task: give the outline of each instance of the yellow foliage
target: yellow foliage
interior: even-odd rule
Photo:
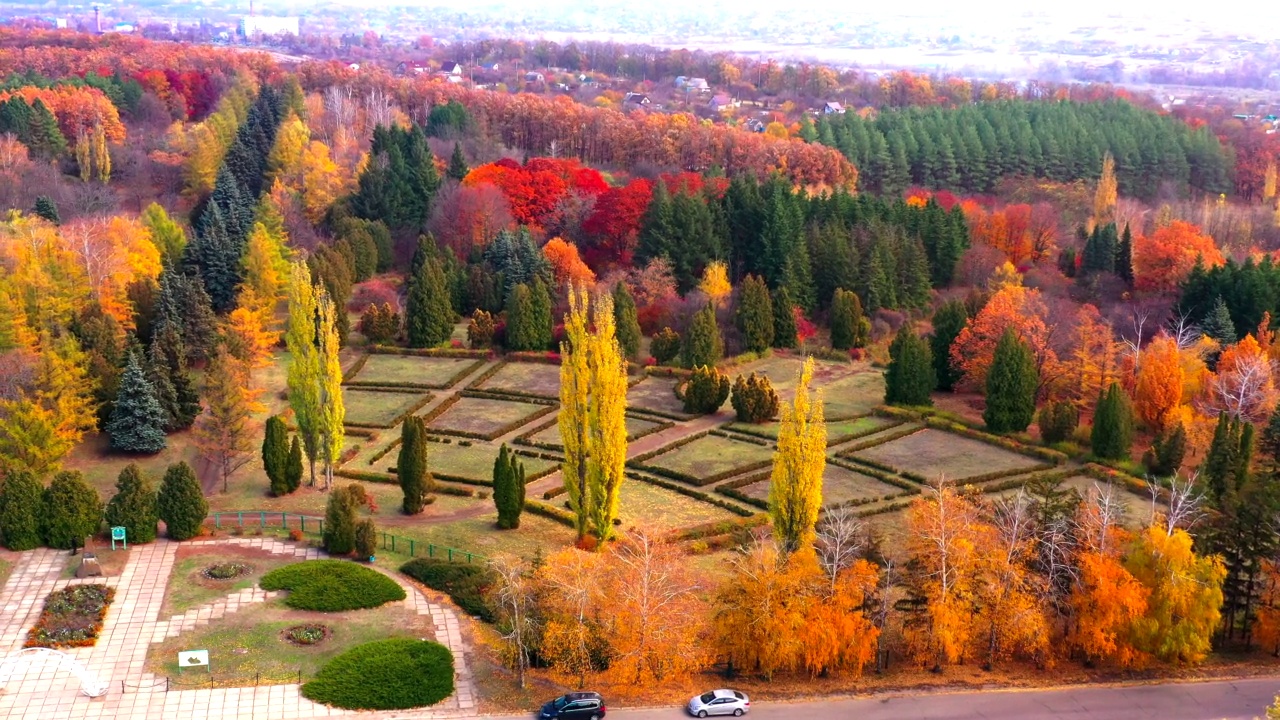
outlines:
[[[732,286],[729,280],[725,263],[721,261],[713,261],[705,267],[701,281],[698,288],[711,299],[716,305],[720,305],[725,297],[732,291]]]
[[[1134,624],[1133,634],[1135,646],[1163,661],[1192,665],[1203,660],[1211,648],[1211,638],[1219,623],[1223,597],[1222,586],[1227,571],[1218,556],[1197,556],[1193,550],[1191,536],[1180,528],[1167,533],[1164,527],[1152,525],[1139,536],[1124,565],[1150,592],[1146,614]]]
[[[306,147],[302,154],[301,162],[302,180],[301,190],[303,211],[309,221],[315,224],[321,223],[328,209],[338,197],[348,190],[347,183],[338,165],[331,159],[328,146],[321,142],[313,140]]]
[[[781,405],[779,436],[773,460],[769,498],[769,503],[775,535],[785,551],[789,553],[811,545],[822,500],[822,478],[825,470],[826,430],[822,398],[819,390],[810,398],[810,389],[814,365],[812,358],[807,358],[802,369],[793,402]]]

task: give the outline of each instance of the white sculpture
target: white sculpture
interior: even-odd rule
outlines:
[[[38,647],[24,649],[12,654],[0,661],[0,686],[7,684],[15,668],[24,664],[33,664],[39,660],[54,659],[59,669],[64,669],[74,674],[81,682],[80,692],[89,697],[100,697],[107,692],[108,684],[100,680],[72,656],[57,650],[47,648]]]

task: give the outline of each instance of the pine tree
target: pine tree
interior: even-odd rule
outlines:
[[[1280,406],[1270,416],[1267,426],[1262,431],[1259,443],[1259,451],[1275,466],[1280,468]]]
[[[59,225],[61,222],[59,213],[55,203],[51,198],[45,195],[37,196],[33,210],[34,214],[42,218],[55,225]]]
[[[536,349],[536,333],[533,328],[531,291],[527,285],[518,284],[508,297],[506,305],[506,324],[505,343],[508,351],[519,351]]]
[[[715,368],[703,365],[695,367],[683,387],[683,408],[685,413],[699,415],[716,413],[728,398],[731,386],[728,377]]]
[[[789,290],[784,286],[776,288],[772,296],[773,324],[774,329],[773,348],[796,348],[798,340],[792,299]]]
[[[540,277],[535,277],[533,284],[530,289],[530,320],[529,329],[532,345],[529,349],[543,350],[551,346],[553,335],[553,322],[551,298],[547,286]]]
[[[618,341],[626,358],[635,359],[640,351],[642,332],[639,324],[636,304],[629,288],[625,282],[619,281],[614,287],[612,292]]]
[[[291,442],[285,470],[285,488],[287,493],[292,493],[300,487],[302,478],[304,473],[302,448],[298,436],[294,435]]]
[[[863,347],[869,339],[869,323],[862,311],[861,301],[855,292],[837,288],[833,296],[830,310],[831,340],[833,349],[846,350]]]
[[[713,367],[723,358],[723,342],[717,322],[714,306],[708,304],[694,315],[685,336],[682,351],[682,364],[688,368],[707,366]]]
[[[113,407],[112,417],[106,427],[112,448],[123,452],[153,454],[165,449],[167,442],[165,434],[166,415],[157,398],[155,389],[140,364],[136,353],[131,353],[120,383],[120,388]]]
[[[156,540],[158,519],[157,494],[151,483],[142,474],[136,465],[130,464],[121,471],[116,484],[116,493],[107,504],[105,512],[105,520],[110,527],[125,527],[127,541],[133,543],[147,543]]]
[[[772,301],[767,287],[762,278],[754,275],[747,275],[741,283],[738,307],[735,316],[735,323],[742,336],[746,349],[751,352],[762,353],[771,347],[774,337],[774,323]]]
[[[10,550],[21,551],[33,549],[40,546],[43,540],[41,521],[42,497],[44,489],[33,473],[13,469],[0,482],[0,543]]]
[[[450,296],[442,266],[436,258],[429,258],[423,264],[411,283],[406,310],[406,333],[410,347],[419,348],[433,347],[445,342],[452,333],[454,317]]]
[[[931,394],[936,384],[930,349],[927,343],[916,335],[909,322],[899,330],[889,348],[890,362],[885,374],[885,403],[892,405],[921,406],[932,405]]]
[[[103,507],[97,491],[86,482],[82,474],[77,471],[65,471],[55,474],[49,486],[44,490],[41,511],[44,544],[50,548],[67,549],[82,547],[86,538],[97,533],[101,526]]]
[[[1222,297],[1218,296],[1214,301],[1213,306],[1203,319],[1201,323],[1201,328],[1204,334],[1218,342],[1221,348],[1236,342],[1238,338],[1236,329],[1231,317],[1230,310]]]
[[[396,471],[403,494],[402,510],[405,514],[414,515],[422,512],[426,504],[431,481],[427,466],[427,454],[425,425],[419,416],[409,416],[401,426],[401,440]]]
[[[460,182],[465,178],[469,171],[464,155],[459,143],[455,142],[454,147],[446,173],[448,177]]]
[[[1095,409],[1091,439],[1092,453],[1097,457],[1110,460],[1128,460],[1131,450],[1134,425],[1133,413],[1129,399],[1116,383],[1112,383],[1099,399]]]
[[[359,486],[350,485],[330,493],[326,506],[325,521],[322,537],[322,542],[326,553],[335,556],[347,555],[355,551],[355,532],[357,520],[356,510],[358,506],[351,489]]]
[[[1134,279],[1132,257],[1132,238],[1129,226],[1126,222],[1119,244],[1117,244],[1115,266],[1117,275],[1128,284],[1132,285]]]
[[[288,478],[289,445],[287,428],[283,420],[278,416],[272,416],[266,421],[262,450],[262,458],[264,469],[269,479],[270,491],[273,496],[279,497],[289,493]]]
[[[497,526],[501,529],[518,529],[520,517],[525,504],[525,472],[523,464],[517,460],[515,453],[510,453],[504,443],[500,449],[500,453],[495,462],[493,470],[493,498],[498,514]]]
[[[1037,417],[1041,438],[1046,444],[1053,444],[1067,441],[1072,437],[1078,425],[1079,419],[1079,413],[1074,404],[1068,401],[1057,401],[1048,404],[1042,408]]]
[[[953,366],[950,359],[950,349],[956,338],[968,323],[968,314],[963,301],[952,300],[941,306],[935,314],[933,320],[933,334],[930,341],[931,349],[938,389],[943,390],[952,390],[962,375],[961,371]]]
[[[1171,430],[1167,430],[1161,433],[1154,439],[1152,447],[1144,454],[1143,461],[1149,473],[1156,477],[1172,477],[1178,473],[1184,461],[1186,449],[1186,435],[1183,423],[1179,422]]]
[[[826,431],[822,401],[820,395],[811,399],[809,386],[812,379],[813,359],[805,360],[793,402],[783,404],[777,446],[774,454],[769,496],[769,505],[775,538],[785,553],[794,553],[812,542],[822,502],[822,479],[825,469]]]
[[[165,415],[165,431],[172,432],[187,429],[193,424],[201,409],[198,393],[187,366],[186,353],[181,336],[173,323],[164,322],[156,332],[149,350],[148,372],[158,401]]]
[[[994,433],[1023,432],[1030,424],[1035,414],[1035,397],[1039,380],[1038,373],[1031,350],[1010,327],[1004,332],[996,346],[986,382],[986,407],[983,415],[987,428]]]

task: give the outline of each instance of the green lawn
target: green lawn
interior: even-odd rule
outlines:
[[[394,392],[376,391],[343,386],[343,400],[345,408],[345,423],[355,425],[368,425],[390,429],[403,414],[416,410],[431,399],[430,393],[414,391]]]
[[[707,435],[682,446],[644,461],[644,465],[659,467],[697,478],[704,478],[717,475],[739,468],[744,470],[752,465],[770,460],[774,454],[772,448],[713,435]]]
[[[835,445],[854,437],[869,434],[894,422],[877,416],[866,416],[845,420],[834,420],[826,422],[828,446]],[[777,421],[761,424],[755,424],[735,422],[725,426],[725,430],[741,432],[750,435],[767,437],[776,441],[779,431],[780,425]]]
[[[955,481],[989,473],[1022,469],[1030,470],[1040,464],[1034,459],[976,440],[930,428],[926,428],[911,435],[858,451],[852,456],[871,460],[904,471],[911,472],[931,480],[941,476]]]
[[[262,574],[274,568],[296,561],[293,557],[281,556],[270,558],[252,553],[240,552],[236,546],[225,545],[201,548],[197,554],[184,553],[176,560],[171,573],[160,615],[163,620],[217,600],[239,590],[255,586]],[[245,575],[227,580],[214,580],[203,575],[202,571],[208,566],[227,562],[242,563],[250,567],[251,571]]]
[[[496,373],[480,385],[478,389],[539,396],[558,399],[560,388],[560,366],[542,363],[508,362]]]
[[[428,389],[442,389],[452,387],[467,374],[482,365],[486,361],[464,358],[430,357],[374,353],[369,355],[362,368],[351,377],[346,379],[347,384],[358,386],[375,386],[379,385],[406,386]]]
[[[462,397],[428,425],[429,429],[463,432],[489,436],[495,436],[501,432],[508,432],[528,422],[537,416],[547,414],[551,406],[532,403],[473,397]]]
[[[627,403],[629,407],[634,407],[642,410],[646,409],[679,416],[688,417],[684,412],[682,401],[675,397],[674,391],[678,381],[674,378],[664,378],[651,376],[630,387],[627,396]]]
[[[722,508],[646,482],[629,478],[621,486],[619,515],[622,522],[621,528],[624,533],[631,529],[676,529],[709,522],[733,519],[737,516]],[[559,496],[555,501],[563,501],[564,496]]]
[[[627,415],[626,420],[626,428],[629,442],[641,434],[663,425],[663,423],[639,418]],[[558,423],[554,424],[534,434],[530,439],[535,442],[553,445],[558,447],[562,446]]]
[[[835,505],[855,500],[863,500],[881,498],[887,495],[896,495],[902,493],[901,489],[865,475],[828,463],[825,467],[822,492],[824,506]],[[771,479],[766,475],[760,480],[738,490],[749,496],[763,500],[768,500]]]
[[[456,438],[449,444],[431,442],[427,444],[428,470],[475,480],[491,481],[494,462],[499,452],[499,446],[475,440],[470,447],[461,446]],[[557,464],[552,461],[522,456],[518,458],[524,465],[527,475],[533,475]],[[388,455],[388,462],[379,464],[381,470],[394,465],[395,459],[392,455]]]
[[[867,413],[883,401],[884,387],[882,374],[878,371],[868,371],[864,365],[819,361],[815,361],[811,388],[822,391],[826,418],[846,418]],[[767,377],[782,399],[788,400],[793,398],[803,364],[803,358],[776,355],[744,366],[736,370],[734,374],[748,375],[752,372]]]

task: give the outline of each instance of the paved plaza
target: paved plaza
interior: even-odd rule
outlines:
[[[447,646],[454,654],[457,690],[450,698],[429,709],[388,713],[351,712],[319,705],[302,697],[297,684],[236,688],[166,689],[165,678],[144,672],[148,646],[275,596],[256,588],[245,589],[177,616],[160,618],[160,610],[179,544],[164,539],[131,548],[125,569],[115,578],[60,579],[67,562],[67,551],[40,549],[22,553],[0,595],[0,658],[21,650],[29,629],[35,624],[48,593],[75,584],[106,584],[117,590],[96,646],[64,650],[109,687],[104,697],[90,698],[80,693],[80,679],[48,658],[38,658],[13,670],[0,696],[0,717],[9,720],[296,720],[341,716],[412,718],[455,718],[475,715],[475,694],[456,612],[430,601],[414,586],[395,578],[406,590],[405,606],[432,618],[437,641]],[[219,544],[237,545],[304,560],[322,557],[321,551],[272,538],[223,538],[182,543],[183,547]]]

